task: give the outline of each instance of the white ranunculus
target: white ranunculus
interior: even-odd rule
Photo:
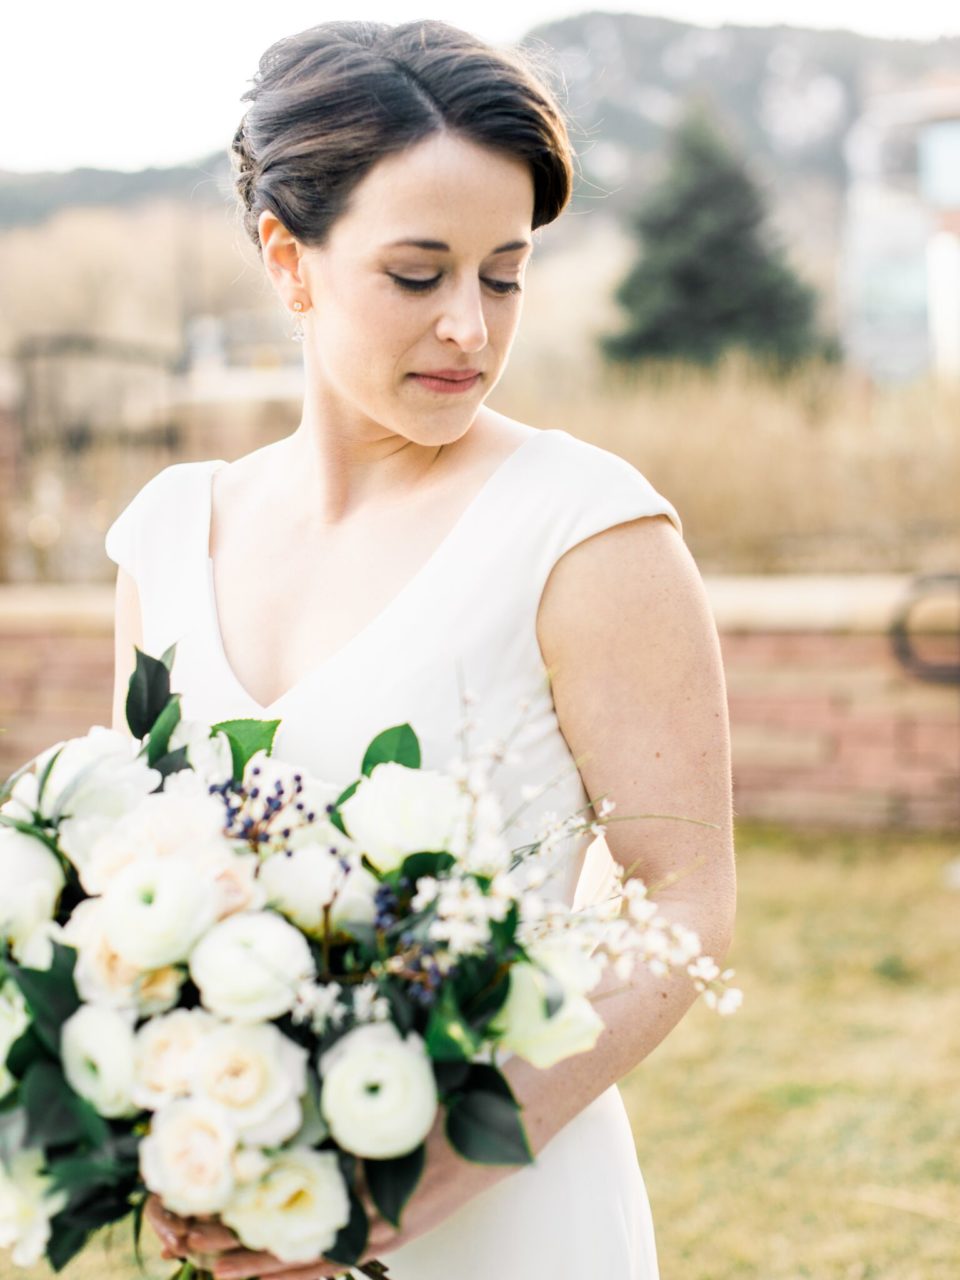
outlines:
[[[266,859],[262,864],[258,878],[266,893],[269,904],[293,921],[299,927],[310,934],[318,934],[322,931],[324,906],[332,903],[346,875],[336,854],[331,852],[329,847],[318,844],[303,844],[288,855],[278,854]]]
[[[6,1067],[6,1059],[11,1048],[27,1028],[31,1020],[24,998],[18,986],[10,979],[6,979],[0,986],[0,1098],[5,1097],[16,1081]]]
[[[138,1029],[134,1038],[134,1083],[132,1091],[133,1101],[140,1107],[154,1111],[178,1098],[189,1094],[196,1055],[201,1042],[218,1024],[212,1016],[201,1008],[174,1010],[161,1016],[153,1017]]]
[[[568,994],[560,1008],[548,1019],[545,1010],[546,986],[544,976],[537,965],[519,962],[510,968],[510,985],[507,999],[489,1026],[490,1030],[502,1034],[500,1044],[504,1049],[512,1051],[538,1068],[546,1068],[574,1054],[592,1049],[604,1027],[603,1020],[587,998],[575,992]]]
[[[37,758],[37,772],[41,773],[47,761],[62,747],[47,779],[39,807],[42,815],[59,822],[59,846],[77,866],[86,860],[92,842],[117,819],[132,809],[161,783],[163,776],[139,755],[140,744],[129,735],[101,726],[93,726],[86,735],[56,744]]]
[[[363,778],[354,793],[340,808],[341,817],[352,839],[380,872],[395,870],[410,853],[422,851],[451,851],[469,798],[454,778],[437,772],[409,768],[395,762],[384,762],[374,767],[369,776]]]
[[[26,1113],[20,1108],[0,1115],[0,1249],[12,1249],[11,1259],[15,1267],[28,1267],[37,1264],[43,1256],[51,1234],[50,1219],[64,1208],[68,1199],[68,1192],[53,1190],[53,1181],[44,1171],[45,1156],[41,1149],[24,1145],[26,1130]]]
[[[340,1230],[350,1219],[350,1200],[335,1153],[295,1147],[273,1155],[266,1173],[256,1182],[239,1188],[230,1203],[220,1214],[223,1221],[235,1231],[246,1246],[252,1249],[267,1249],[282,1261],[291,1263],[313,1261],[332,1246]]]
[[[229,1202],[234,1190],[233,1160],[237,1144],[237,1134],[230,1116],[221,1108],[204,1100],[186,1098],[173,1101],[154,1113],[149,1134],[139,1144],[140,1171],[146,1186],[158,1195],[168,1209],[180,1215],[214,1214],[220,1212]]]
[[[279,915],[269,911],[237,913],[215,924],[193,950],[189,963],[190,973],[201,994],[203,1006],[222,1018],[242,1022],[259,1022],[277,1017],[292,1009],[298,984],[316,973],[313,958],[304,936]]]
[[[38,802],[38,778],[34,772],[30,771],[21,774],[14,783],[9,796],[0,806],[0,812],[23,821],[32,821]]]
[[[81,999],[89,1003],[106,1006],[131,1014],[138,1013],[147,1016],[161,1013],[175,1005],[185,976],[182,969],[170,965],[146,971],[129,963],[115,950],[106,933],[105,904],[103,898],[89,898],[80,902],[61,931],[54,925],[45,928],[53,938],[75,948],[78,954],[74,972],[74,981]],[[26,944],[23,962],[39,968],[49,968],[52,957],[52,946],[41,930],[35,930]],[[26,947],[34,958],[28,962]]]
[[[230,848],[222,835],[225,813],[222,801],[202,787],[197,790],[169,789],[169,780],[164,791],[144,796],[134,808],[106,826],[92,841],[82,857],[75,859],[83,886],[90,895],[103,893],[118,874],[133,861],[148,856],[162,858],[187,857],[192,860],[212,854],[222,855]]]
[[[211,878],[200,875],[187,857],[167,857],[147,856],[135,860],[112,880],[103,896],[105,929],[108,941],[125,961],[142,969],[152,969],[186,960],[195,944],[217,918],[218,895]]]
[[[52,965],[54,956],[53,943],[55,941],[63,945],[70,945],[65,935],[63,927],[54,920],[43,920],[13,949],[16,960],[26,968],[38,970],[48,970]]]
[[[432,1065],[421,1035],[411,1030],[405,1040],[392,1022],[375,1022],[352,1029],[319,1057],[321,1080],[320,1110],[334,1138],[343,1148],[360,1156],[381,1159],[407,1154],[424,1141],[434,1122],[438,1105],[438,1094]]]
[[[206,786],[210,784],[221,785],[233,777],[232,753],[229,740],[222,730],[210,736],[210,726],[202,721],[187,719],[180,719],[172,732],[168,743],[170,752],[186,746],[186,754],[190,769],[179,771],[169,777],[190,776],[197,778]]]
[[[17,947],[42,922],[52,918],[59,895],[65,883],[63,869],[55,854],[40,840],[5,824],[0,826],[0,933]]]
[[[73,1090],[89,1101],[98,1113],[106,1117],[126,1117],[134,1115],[139,1109],[132,1099],[134,1079],[134,1039],[129,1022],[117,1010],[84,1003],[64,1022],[61,1033],[61,1054],[65,1076]]]
[[[207,1098],[224,1108],[232,1116],[243,1143],[274,1148],[290,1138],[299,1128],[302,1118],[299,1099],[306,1089],[306,1050],[282,1034],[277,1027],[268,1023],[257,1025],[222,1025],[209,1032],[198,1045],[193,1062],[191,1093],[198,1098]]]
[[[381,882],[364,867],[357,862],[351,868],[331,910],[331,923],[334,928],[346,928],[350,922],[373,924],[377,914],[376,894]]]

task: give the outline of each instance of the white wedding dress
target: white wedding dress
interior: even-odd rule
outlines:
[[[211,722],[232,717],[280,718],[273,754],[343,785],[358,776],[364,747],[380,730],[407,720],[421,741],[423,768],[441,768],[458,752],[459,678],[475,696],[470,747],[506,736],[521,718],[524,726],[512,742],[523,762],[500,764],[495,775],[505,818],[522,805],[521,787],[561,779],[527,807],[509,831],[512,848],[531,840],[543,814],[568,815],[588,801],[556,717],[535,630],[538,603],[552,565],[573,545],[611,525],[662,513],[683,533],[677,512],[631,464],[562,430],[530,430],[529,436],[496,468],[430,557],[384,609],[342,648],[314,666],[269,706],[262,706],[243,688],[227,662],[219,628],[209,547],[211,477],[223,460],[170,464],[143,486],[106,533],[106,553],[131,573],[139,586],[145,651],[157,657],[176,641],[171,687],[182,694],[182,716]],[[657,1280],[658,1270],[651,1213],[621,1093],[611,1085],[560,1131],[534,1160],[467,1203],[430,1232],[384,1257],[392,1280]],[[609,858],[599,841],[586,859],[589,835],[570,847],[554,869],[551,889],[573,905],[603,892]]]

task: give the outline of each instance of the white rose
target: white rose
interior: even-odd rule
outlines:
[[[201,1008],[175,1010],[162,1016],[153,1017],[139,1028],[134,1037],[134,1083],[131,1096],[138,1106],[151,1110],[156,1110],[177,1098],[189,1094],[196,1053],[203,1038],[217,1026],[216,1020]]]
[[[32,821],[38,804],[38,778],[34,772],[30,771],[20,774],[12,786],[9,797],[0,806],[0,812],[27,822]]]
[[[133,1033],[128,1021],[118,1011],[101,1006],[84,1004],[63,1024],[61,1035],[61,1055],[66,1079],[73,1089],[92,1104],[99,1114],[108,1117],[126,1117],[134,1115],[139,1109],[132,1099],[134,1079],[134,1046]]]
[[[536,965],[520,962],[510,968],[510,985],[507,999],[489,1026],[491,1032],[502,1033],[500,1044],[504,1049],[511,1050],[538,1068],[546,1068],[574,1054],[592,1049],[604,1027],[602,1019],[586,997],[576,993],[568,994],[560,1008],[548,1019],[545,1010],[546,985],[543,974]]]
[[[4,824],[0,826],[0,934],[12,941],[15,948],[43,921],[52,918],[60,892],[66,882],[63,870],[56,856],[41,840]]]
[[[42,1259],[51,1234],[50,1219],[64,1208],[68,1199],[67,1191],[54,1191],[52,1179],[43,1172],[45,1159],[42,1149],[23,1146],[26,1129],[26,1117],[21,1108],[0,1116],[0,1249],[12,1249],[12,1261],[15,1267],[32,1267]]]
[[[278,854],[270,857],[262,864],[258,878],[266,893],[268,902],[306,932],[316,934],[322,931],[324,906],[332,903],[345,876],[337,855],[330,852],[329,847],[314,843],[301,845],[288,855]]]
[[[352,839],[380,872],[395,870],[410,853],[422,851],[451,851],[469,799],[454,778],[437,772],[408,768],[396,762],[384,762],[374,767],[370,775],[361,780],[355,792],[340,808],[341,817]]]
[[[211,736],[210,726],[200,720],[180,719],[170,736],[169,747],[171,751],[185,747],[190,770],[181,770],[169,776],[175,778],[192,774],[202,782],[205,787],[211,784],[219,786],[233,777],[232,753],[229,740],[222,730]],[[165,789],[169,784],[169,777]]]
[[[292,1008],[298,983],[315,975],[313,958],[304,936],[281,917],[271,912],[251,912],[232,915],[214,925],[193,950],[189,963],[190,973],[199,990],[204,1006],[222,1018],[244,1022],[258,1022],[278,1017]]]
[[[267,904],[267,893],[259,878],[260,859],[256,854],[234,851],[222,844],[220,849],[207,852],[203,857],[196,860],[197,869],[210,879],[214,886],[216,918],[220,919],[237,912],[258,910]]]
[[[222,1109],[208,1102],[187,1098],[170,1102],[154,1114],[149,1134],[139,1144],[140,1169],[145,1185],[159,1197],[167,1208],[180,1215],[212,1214],[220,1212],[229,1202],[234,1190],[233,1159],[237,1144],[237,1135],[230,1116]]]
[[[24,998],[18,986],[8,978],[0,984],[0,1098],[5,1097],[16,1081],[6,1067],[6,1060],[11,1048],[27,1028],[31,1020]]]
[[[83,857],[76,861],[84,889],[91,894],[103,893],[118,873],[135,860],[148,856],[162,858],[185,856],[192,860],[213,853],[222,854],[228,846],[222,834],[225,815],[222,801],[202,787],[194,792],[168,788],[175,773],[168,781],[165,791],[144,796],[136,807],[108,825],[92,842]]]
[[[216,919],[218,900],[212,879],[199,874],[188,858],[147,856],[135,860],[114,878],[103,895],[105,930],[109,942],[126,962],[143,969],[152,969],[186,960],[198,940]]]
[[[332,1246],[340,1230],[350,1219],[350,1200],[335,1153],[331,1151],[320,1152],[300,1147],[278,1153],[271,1159],[267,1171],[259,1181],[238,1189],[230,1203],[221,1213],[222,1221],[235,1230],[245,1245],[252,1249],[267,1249],[284,1262],[312,1262]]]
[[[43,920],[35,927],[14,950],[16,958],[24,967],[37,970],[47,970],[51,967],[54,955],[53,942],[57,941],[63,945],[69,945],[62,926],[53,920]]]
[[[411,1030],[405,1040],[392,1022],[377,1022],[354,1028],[320,1056],[321,1087],[320,1110],[339,1146],[355,1154],[380,1160],[409,1153],[423,1141],[433,1126],[438,1106],[438,1096],[433,1069],[422,1038]]]
[[[255,1025],[221,1025],[202,1038],[194,1056],[191,1081],[193,1097],[209,1099],[224,1108],[232,1117],[243,1142],[266,1147],[278,1146],[298,1131],[302,1118],[299,1099],[306,1090],[306,1050],[285,1036],[272,1024]]]

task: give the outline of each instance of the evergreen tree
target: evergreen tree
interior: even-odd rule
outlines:
[[[628,364],[647,359],[684,359],[710,366],[727,347],[743,347],[781,370],[811,354],[836,355],[815,330],[816,294],[792,272],[781,251],[768,243],[763,226],[766,215],[763,198],[747,170],[714,129],[702,108],[687,111],[672,137],[667,175],[630,220],[641,245],[641,256],[617,289],[615,297],[628,314],[624,331],[599,338],[602,352],[612,362]]]

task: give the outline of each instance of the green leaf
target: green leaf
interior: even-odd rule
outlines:
[[[467,1022],[457,1004],[455,994],[450,985],[441,988],[440,998],[432,1008],[424,1039],[431,1058],[442,1061],[473,1058],[482,1048],[482,1039]]]
[[[33,1062],[44,1059],[49,1060],[47,1049],[31,1024],[11,1046],[7,1054],[6,1065],[9,1071],[18,1079],[22,1079]]]
[[[161,656],[160,660],[168,671],[172,671],[172,666],[174,661],[176,649],[176,642],[173,642],[164,652]]]
[[[125,711],[127,722],[132,734],[140,740],[146,737],[165,708],[170,696],[170,673],[164,662],[153,657],[135,646],[136,666],[129,680]]]
[[[148,738],[147,761],[150,766],[155,766],[156,761],[167,753],[170,737],[181,717],[180,700],[181,694],[172,694],[153,725]]]
[[[405,857],[399,870],[384,878],[395,881],[403,876],[415,881],[422,876],[432,876],[439,877],[456,862],[455,855],[445,851],[431,852],[424,851],[410,854]]]
[[[339,811],[340,806],[355,793],[362,778],[350,784],[340,795],[334,803],[334,809],[329,816],[332,824],[343,834],[348,835],[347,831]]]
[[[60,1272],[83,1248],[92,1230],[70,1219],[59,1220],[63,1215],[56,1215],[51,1221],[51,1236],[46,1249],[46,1255],[55,1272]]]
[[[442,1099],[446,1099],[450,1094],[458,1092],[464,1087],[469,1076],[470,1064],[466,1059],[454,1061],[435,1061],[433,1065],[439,1093]]]
[[[407,1155],[385,1160],[364,1159],[364,1170],[366,1183],[377,1209],[393,1226],[399,1227],[402,1210],[412,1195],[422,1176],[426,1155],[426,1146],[422,1143]]]
[[[59,1058],[60,1044],[60,1032],[62,1025],[79,1007],[81,1003],[72,977],[78,953],[72,948],[53,940],[53,959],[49,970],[33,970],[7,961],[10,974],[24,996],[34,1020],[34,1027],[39,1037],[51,1052]]]
[[[420,745],[416,735],[409,723],[405,723],[385,729],[372,740],[366,750],[361,767],[361,774],[368,777],[375,766],[384,762],[397,762],[407,767],[417,769],[421,767],[421,756]]]
[[[464,1157],[477,1163],[522,1165],[532,1163],[533,1158],[516,1104],[501,1093],[477,1089],[456,1095],[448,1104],[445,1125],[445,1133],[452,1146]]]
[[[46,785],[52,770],[59,756],[66,746],[65,742],[49,757],[38,777],[38,795],[37,806],[38,810],[41,808]]]
[[[358,1260],[366,1247],[369,1231],[369,1221],[363,1204],[355,1192],[352,1179],[345,1179],[350,1203],[350,1217],[346,1225],[340,1229],[332,1245],[325,1250],[324,1257],[336,1262],[349,1266]]]
[[[25,1075],[21,1088],[21,1100],[27,1113],[28,1123],[27,1142],[45,1148],[63,1145],[72,1145],[85,1141],[96,1147],[110,1141],[110,1127],[85,1100],[75,1094],[65,1080],[59,1065],[47,1060],[41,1060],[32,1064]],[[69,1175],[69,1162],[65,1162],[65,1175]]]
[[[224,732],[230,742],[232,757],[234,779],[238,781],[242,780],[244,769],[250,758],[258,751],[263,750],[268,753],[272,750],[273,742],[280,720],[262,720],[250,718],[242,718],[218,722],[211,726],[211,736],[220,731]]]
[[[187,747],[184,745],[160,756],[152,765],[165,778],[172,773],[185,769],[189,769],[190,765],[187,756]]]
[[[9,826],[40,841],[57,856],[58,861],[62,864],[64,860],[54,837],[48,832],[23,819],[18,819],[9,814],[0,814],[0,826]]]

